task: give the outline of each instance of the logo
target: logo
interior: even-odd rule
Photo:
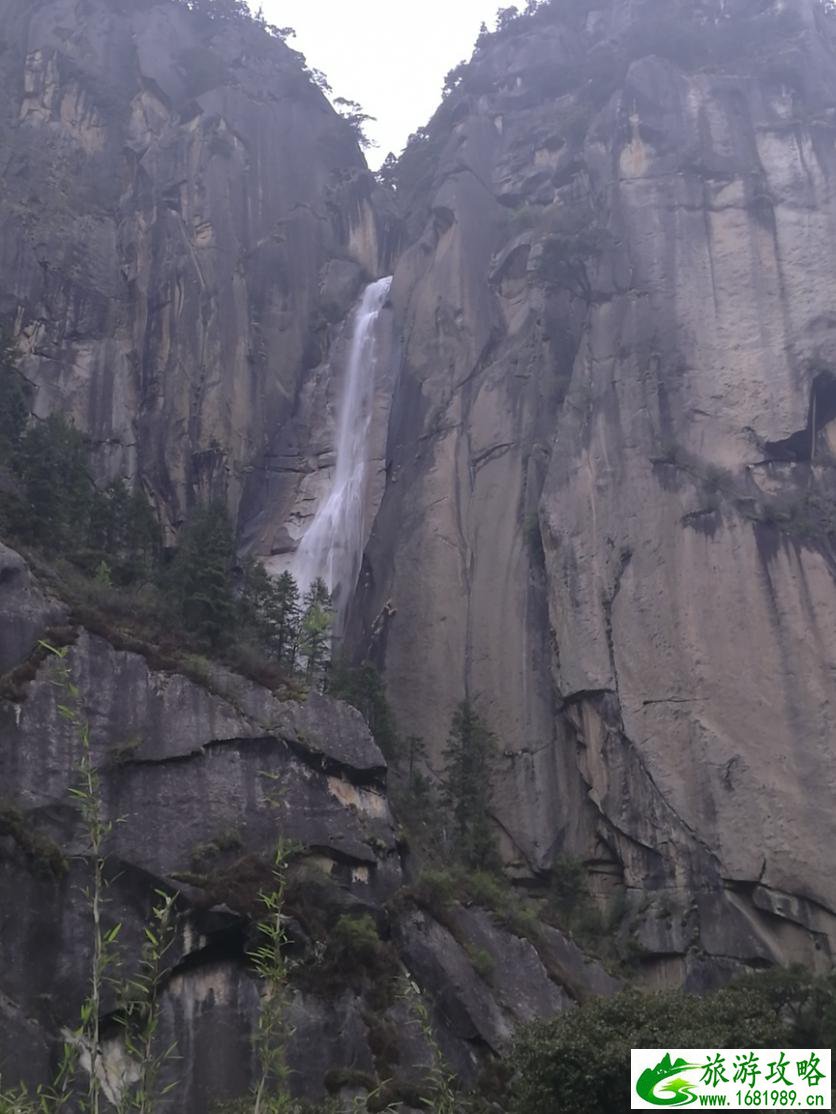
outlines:
[[[727,1049],[721,1050],[699,1049],[633,1049],[631,1055],[631,1081],[632,1109],[695,1106],[735,1109],[831,1109],[831,1051],[824,1049]]]

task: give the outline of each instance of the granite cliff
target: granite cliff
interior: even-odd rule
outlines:
[[[656,4],[553,4],[482,39],[472,62],[450,75],[445,103],[400,160],[400,195],[407,195],[413,242],[397,263],[392,294],[403,352],[390,429],[389,483],[370,546],[356,610],[357,643],[382,662],[399,718],[439,748],[451,710],[463,691],[479,701],[503,743],[505,765],[495,811],[510,862],[538,877],[566,852],[587,862],[603,894],[623,893],[651,968],[663,977],[700,980],[708,968],[798,960],[830,962],[835,907],[827,861],[833,833],[833,715],[836,614],[833,607],[834,373],[831,249],[835,85],[833,17],[816,3]],[[372,630],[386,600],[396,613],[381,634]]]
[[[195,502],[221,497],[236,518],[241,552],[287,563],[328,488],[352,309],[368,282],[395,273],[382,320],[370,435],[365,558],[347,622],[345,652],[378,665],[402,732],[424,738],[437,774],[455,705],[472,699],[501,742],[493,814],[508,875],[536,898],[565,863],[583,864],[594,899],[645,984],[709,988],[741,970],[796,963],[829,970],[836,934],[833,872],[836,712],[836,323],[832,261],[836,254],[836,19],[820,0],[552,0],[480,37],[472,60],[450,73],[442,106],[388,174],[372,177],[352,134],[287,44],[254,25],[223,24],[164,0],[0,0],[0,315],[14,327],[38,418],[59,407],[90,434],[99,481],[125,475],[150,494],[169,541]],[[71,873],[51,869],[78,848],[78,820],[66,798],[77,760],[37,638],[59,637],[84,688],[112,819],[117,899],[129,933],[138,937],[156,886],[179,888],[185,927],[165,1001],[165,1023],[187,1051],[176,1109],[198,1111],[253,1084],[251,1038],[259,1000],[246,959],[252,903],[278,829],[305,848],[296,890],[318,895],[293,911],[292,944],[304,961],[322,944],[314,928],[368,912],[392,962],[425,990],[446,1056],[465,1078],[506,1046],[514,1026],[618,985],[556,928],[541,928],[536,945],[473,902],[439,912],[396,895],[414,878],[388,794],[386,764],[358,714],[326,696],[288,702],[220,667],[187,678],[88,630],[12,550],[1,551],[0,669],[16,681],[0,708],[0,894],[0,1063],[14,1055],[37,1082],[83,993],[82,920]],[[429,1062],[400,1001],[375,1002],[370,970],[345,983],[296,987],[292,1060],[316,1101],[329,1070],[417,1085],[404,1067]],[[489,953],[491,979],[474,970],[473,948]]]

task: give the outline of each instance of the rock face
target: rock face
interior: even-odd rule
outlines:
[[[389,227],[353,134],[302,68],[301,56],[252,25],[208,20],[177,3],[2,0],[3,48],[0,66],[3,203],[0,224],[0,313],[14,320],[40,416],[59,406],[92,435],[100,477],[140,476],[169,523],[178,523],[194,498],[225,498],[234,511],[246,494],[254,498],[271,457],[275,432],[292,414],[304,376],[326,358],[332,324],[347,315],[359,284],[384,272]]]
[[[836,68],[834,16],[813,0],[676,5],[638,2],[554,4],[483,39],[471,63],[453,75],[445,104],[401,161],[400,196],[408,196],[413,243],[399,260],[392,291],[404,352],[390,430],[390,482],[367,555],[367,592],[356,608],[355,643],[383,665],[400,720],[441,753],[454,706],[468,694],[498,734],[503,758],[495,811],[510,859],[538,874],[564,853],[586,860],[604,893],[622,887],[649,973],[703,983],[707,969],[795,959],[826,963],[833,943],[836,894],[827,859],[833,840],[836,632],[833,573],[835,407],[833,285]],[[383,629],[374,622],[388,600],[391,616]]]
[[[425,1086],[433,1060],[412,1001],[399,999],[393,988],[408,975],[421,989],[446,1054],[466,1079],[476,1075],[488,1049],[504,1051],[514,1024],[568,1007],[587,992],[610,993],[618,984],[559,933],[543,928],[542,953],[481,910],[453,907],[442,925],[404,894],[400,848],[386,788],[386,764],[358,711],[314,692],[303,702],[278,700],[272,693],[220,667],[210,667],[203,682],[151,668],[147,660],[69,623],[63,605],[46,597],[17,553],[0,546],[0,606],[6,631],[20,636],[4,647],[17,695],[0,701],[0,1072],[4,1084],[48,1082],[54,1075],[62,1030],[74,1028],[88,990],[92,943],[88,838],[75,789],[80,785],[81,735],[60,711],[72,699],[60,677],[63,665],[82,695],[79,715],[88,723],[102,819],[112,825],[106,846],[105,924],[121,923],[122,977],[134,973],[157,892],[177,893],[179,927],[162,980],[160,1048],[177,1043],[177,1057],[164,1071],[177,1088],[159,1109],[202,1114],[217,1100],[241,1098],[260,1078],[254,1043],[263,991],[248,955],[259,942],[255,925],[264,911],[262,895],[275,888],[271,857],[280,838],[296,846],[285,903],[292,969],[286,1016],[293,1034],[287,1052],[297,1094],[317,1103],[344,1078],[391,1079],[414,1094]],[[361,954],[332,955],[329,935],[342,918],[371,917],[379,934],[374,968]],[[103,1034],[109,1083],[116,1095],[126,1063],[111,989],[103,1000]],[[44,638],[65,644],[63,660],[37,649]],[[489,953],[496,970],[476,972],[474,948]]]
[[[372,180],[353,137],[286,45],[252,26],[214,22],[167,1],[0,0],[0,181],[0,315],[13,321],[40,416],[60,405],[92,435],[99,478],[138,476],[172,528],[194,500],[219,495],[237,515],[242,547],[266,558],[289,554],[327,486],[350,313],[366,282],[394,270],[373,423],[372,526],[345,644],[381,667],[403,734],[423,736],[437,770],[455,705],[471,698],[501,743],[494,812],[506,862],[531,887],[581,859],[598,900],[649,981],[706,988],[745,966],[832,963],[836,926],[833,870],[836,713],[836,325],[832,261],[836,254],[836,17],[819,0],[567,0],[548,4],[481,38],[472,61],[451,74],[444,103],[399,162],[396,201]],[[79,758],[37,637],[60,637],[85,695],[109,816],[113,817],[114,900],[129,940],[139,940],[155,885],[180,889],[186,923],[164,999],[165,1025],[187,1052],[176,1109],[196,1112],[251,1085],[259,989],[246,958],[254,900],[270,879],[269,853],[280,830],[305,847],[299,887],[317,894],[329,927],[344,913],[372,915],[393,960],[429,993],[445,1054],[467,1076],[485,1050],[504,1051],[513,1025],[615,986],[560,933],[542,931],[536,949],[478,909],[384,908],[403,876],[382,758],[357,715],[324,697],[293,705],[217,668],[200,681],[166,673],[67,622],[15,553],[0,549],[0,670],[5,674],[0,716],[0,1059],[39,1080],[84,992],[85,914],[77,896],[79,819],[67,796]],[[329,1068],[405,1076],[430,1055],[403,1002],[386,1002],[370,1021],[368,972],[327,992],[302,980],[294,989],[295,1063],[315,1100]],[[292,942],[303,959],[316,944],[301,911]]]

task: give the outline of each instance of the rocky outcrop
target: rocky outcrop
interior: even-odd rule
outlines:
[[[419,987],[445,1053],[465,1079],[477,1076],[489,1050],[504,1051],[514,1024],[568,1007],[587,992],[611,993],[618,984],[560,933],[542,927],[542,953],[484,910],[455,906],[444,918],[455,934],[417,907],[405,888],[399,838],[387,795],[385,762],[358,711],[314,692],[304,700],[285,700],[220,666],[205,663],[203,680],[165,671],[70,622],[65,607],[45,593],[16,553],[0,546],[0,611],[16,641],[4,646],[8,669],[0,679],[0,996],[0,1074],[6,1087],[21,1079],[33,1085],[53,1077],[62,1032],[75,1026],[88,989],[91,942],[89,839],[76,789],[80,785],[83,735],[62,709],[74,703],[60,672],[65,667],[80,694],[79,718],[89,725],[90,757],[100,782],[96,797],[107,824],[105,923],[118,923],[123,978],[135,969],[158,892],[176,894],[178,928],[162,984],[159,1048],[176,1043],[178,1058],[167,1065],[165,1079],[178,1084],[162,1108],[202,1114],[216,1101],[241,1097],[259,1076],[254,1043],[263,990],[250,962],[265,895],[275,886],[272,859],[279,839],[294,847],[285,908],[291,977],[287,1009],[294,1091],[314,1102],[346,1086],[392,1079],[404,1094],[422,1093],[434,1060],[406,980]],[[333,952],[334,927],[341,918],[371,917],[380,937],[373,954]],[[109,1086],[116,1089],[126,1068],[114,991],[105,990],[103,1029]],[[473,957],[488,954],[489,973]],[[38,645],[48,639],[62,659]]]
[[[351,130],[304,71],[302,56],[251,23],[210,20],[171,0],[138,3],[2,0],[3,49],[0,66],[3,204],[0,222],[0,315],[13,319],[39,416],[60,407],[92,435],[99,477],[137,476],[154,497],[167,524],[178,523],[195,498],[223,498],[234,512],[242,499],[257,500],[260,481],[277,451],[273,435],[292,415],[305,377],[327,358],[331,328],[346,315],[362,280],[382,274],[392,242],[389,218]]]
[[[472,62],[452,75],[445,104],[401,159],[399,196],[408,198],[414,242],[399,261],[392,290],[403,354],[390,431],[391,478],[367,555],[368,594],[357,603],[354,642],[383,665],[399,718],[440,756],[453,708],[467,694],[497,733],[502,755],[495,812],[509,861],[538,876],[562,853],[585,860],[604,902],[619,894],[651,975],[699,984],[740,964],[830,961],[836,904],[827,857],[834,835],[834,515],[832,283],[835,84],[833,15],[820,3],[584,3],[544,6],[481,40]]]

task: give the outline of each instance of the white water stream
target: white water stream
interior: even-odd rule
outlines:
[[[354,315],[353,330],[341,398],[337,412],[337,436],[334,474],[330,491],[317,510],[294,555],[291,571],[303,592],[320,576],[332,592],[337,615],[345,608],[358,580],[365,541],[369,435],[374,407],[377,357],[376,324],[389,292],[392,280],[388,276],[368,286]]]

